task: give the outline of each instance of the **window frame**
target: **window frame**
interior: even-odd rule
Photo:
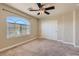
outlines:
[[[21,30],[21,27],[23,26],[20,26],[25,24],[18,24],[17,22],[13,23],[7,22],[7,33],[7,38],[20,37],[21,36],[30,35],[32,31],[31,32],[32,26],[31,28],[31,23],[28,19],[24,19],[29,22],[29,25],[26,25],[26,29],[27,31],[27,26],[29,26],[29,34],[26,33],[28,32],[24,32],[22,35],[21,31],[24,31],[22,30],[24,29]],[[9,30],[11,29],[8,28],[10,25],[8,24],[14,24],[14,29],[17,30],[16,27],[16,25],[20,25],[19,32],[20,30],[20,35],[19,33],[18,36],[16,32],[18,31],[14,31],[14,36],[10,36],[9,34]],[[10,15],[9,17],[11,17]],[[16,17],[16,16],[15,15],[15,17]],[[20,18],[21,18],[21,17],[20,16]]]

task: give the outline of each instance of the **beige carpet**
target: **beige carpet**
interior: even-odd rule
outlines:
[[[74,56],[72,55],[76,56],[79,55],[79,48],[75,48],[71,45],[64,44],[57,41],[44,39],[38,39],[33,41],[32,41],[28,43],[17,47],[4,52],[0,53],[1,56]]]

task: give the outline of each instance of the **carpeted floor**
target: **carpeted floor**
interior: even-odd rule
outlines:
[[[1,56],[78,56],[79,54],[79,48],[74,48],[72,45],[64,44],[60,42],[52,40],[42,39],[39,39],[32,41],[28,43],[17,47],[4,52],[0,53]]]

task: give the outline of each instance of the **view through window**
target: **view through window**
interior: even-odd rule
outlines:
[[[25,35],[29,35],[31,32],[31,26],[30,22],[26,19],[18,17],[13,16],[9,16],[8,18],[7,16],[7,37],[10,38],[8,37],[13,37]]]

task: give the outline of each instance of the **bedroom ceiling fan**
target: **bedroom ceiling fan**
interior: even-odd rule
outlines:
[[[37,5],[39,8],[40,9],[29,8],[29,11],[38,11],[40,12],[36,14],[39,15],[46,13],[45,14],[49,15],[50,13],[46,11],[49,10],[55,9],[55,6],[52,6],[45,8],[45,4],[37,3]]]

